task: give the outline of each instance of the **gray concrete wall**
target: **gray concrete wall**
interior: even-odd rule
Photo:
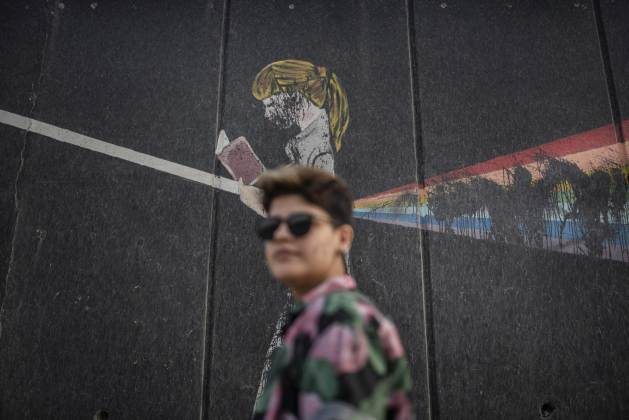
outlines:
[[[334,171],[346,179],[356,198],[356,238],[349,262],[359,285],[397,324],[410,358],[417,418],[623,418],[629,416],[629,304],[629,205],[627,199],[627,157],[624,140],[629,126],[628,3],[616,1],[304,1],[68,2],[5,2],[0,12],[0,359],[0,419],[42,418],[169,418],[240,419],[250,414],[267,353],[287,298],[285,290],[265,271],[260,244],[252,234],[257,215],[229,190],[231,175],[214,153],[220,129],[232,140],[243,135],[267,168],[291,162],[284,146],[299,130],[279,128],[264,118],[264,108],[251,92],[254,76],[267,64],[284,59],[307,60],[336,74],[348,97],[350,122],[340,150],[334,152]]]

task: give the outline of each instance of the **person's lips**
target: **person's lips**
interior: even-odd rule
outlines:
[[[272,255],[273,259],[280,260],[291,258],[295,256],[299,255],[297,251],[289,249],[283,248],[284,249],[279,249],[275,251],[274,251]]]

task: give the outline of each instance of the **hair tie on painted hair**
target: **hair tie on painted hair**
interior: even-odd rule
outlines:
[[[326,67],[322,66],[318,66],[317,69],[318,73],[321,78],[327,78],[327,71]]]

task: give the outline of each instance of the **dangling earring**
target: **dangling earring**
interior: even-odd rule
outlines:
[[[346,274],[351,275],[351,270],[349,256],[349,250],[343,250],[345,251],[341,251],[343,258],[345,269]]]

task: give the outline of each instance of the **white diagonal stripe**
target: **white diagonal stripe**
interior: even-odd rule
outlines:
[[[163,159],[106,142],[46,123],[6,111],[0,109],[0,123],[8,125],[44,136],[66,143],[148,167],[186,179],[204,184],[234,194],[239,194],[239,183],[236,181]]]

